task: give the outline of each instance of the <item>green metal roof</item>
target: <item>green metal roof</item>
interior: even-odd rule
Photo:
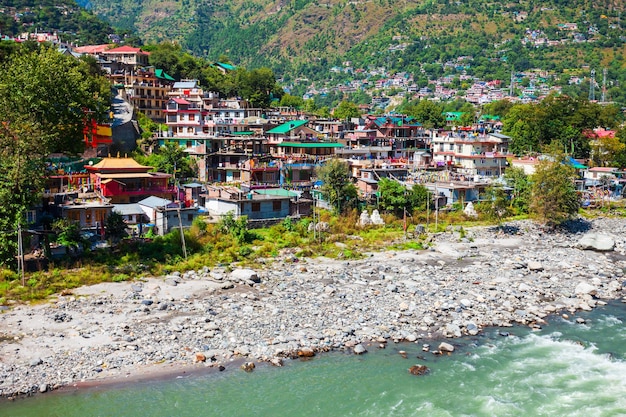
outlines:
[[[226,63],[218,62],[216,62],[215,65],[223,68],[227,70],[233,71],[237,68],[234,65]]]
[[[337,148],[345,146],[339,143],[331,142],[309,142],[305,143],[297,142],[283,142],[277,145],[279,147],[285,147],[308,148]]]
[[[280,188],[276,188],[278,189],[258,189],[253,191],[258,194],[269,195],[273,195],[287,197],[295,197],[299,195],[299,194],[293,191],[288,190]]]
[[[241,131],[239,132],[232,132],[232,135],[243,136],[247,136],[252,135],[255,133],[251,131]]]
[[[447,121],[460,121],[460,120],[462,116],[465,112],[445,112],[443,113],[446,118]]]
[[[171,81],[175,81],[176,80],[167,74],[165,72],[163,69],[156,69],[155,71],[155,75],[158,79],[159,78]]]
[[[289,132],[294,129],[304,125],[309,122],[307,121],[309,120],[297,120],[293,121],[290,121],[276,127],[266,132],[269,134],[284,134]]]

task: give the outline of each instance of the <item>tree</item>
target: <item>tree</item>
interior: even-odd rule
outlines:
[[[503,132],[507,135],[511,136],[510,150],[517,155],[522,155],[533,152],[539,151],[541,143],[541,138],[540,123],[537,108],[532,104],[519,104],[512,107],[503,120]]]
[[[378,191],[380,195],[379,200],[379,204],[383,210],[400,215],[407,206],[406,188],[396,181],[386,178],[382,178],[378,183]]]
[[[512,107],[513,107],[513,103],[511,101],[504,99],[496,101],[484,105],[482,109],[483,114],[496,115],[502,117],[506,116]]]
[[[417,105],[410,105],[406,107],[406,113],[411,116],[415,117],[417,121],[421,123],[425,129],[440,128],[445,126],[446,122],[442,106],[427,99],[423,99],[418,102]]]
[[[83,149],[83,133],[84,121],[89,118],[94,118],[99,121],[104,121],[108,115],[111,95],[109,82],[103,77],[93,76],[88,62],[63,55],[56,50],[42,46],[36,51],[24,54],[17,53],[11,55],[11,59],[0,69],[0,120],[13,120],[17,117],[27,117],[39,126],[50,135],[50,140],[43,144],[48,152],[80,153]]]
[[[486,189],[485,201],[481,203],[482,212],[486,214],[489,219],[497,221],[498,225],[501,225],[503,219],[510,215],[510,201],[502,185],[497,184],[491,186]]]
[[[144,159],[140,162],[154,167],[156,171],[165,172],[173,175],[177,178],[190,178],[194,176],[195,172],[195,167],[191,158],[177,142],[172,141],[168,141],[148,156],[143,158],[139,157],[138,159]]]
[[[425,210],[429,201],[429,193],[426,187],[422,185],[418,184],[413,184],[407,195],[407,200],[408,206],[412,212],[416,210]]]
[[[350,101],[344,100],[339,103],[339,104],[333,111],[333,115],[336,119],[341,120],[348,120],[352,118],[356,118],[360,116],[360,112],[358,106],[354,103]]]
[[[240,68],[235,71],[235,85],[238,89],[238,93],[244,98],[250,101],[252,106],[264,108],[269,107],[273,98],[281,99],[283,93],[282,89],[276,82],[274,74],[272,70],[264,67],[250,71]]]
[[[412,188],[408,189],[398,182],[387,178],[382,178],[378,184],[378,190],[380,194],[379,203],[382,209],[393,213],[399,216],[403,215],[405,209],[410,213],[417,209],[424,209],[428,201],[428,192],[426,188],[418,184],[413,185]]]
[[[39,200],[46,174],[46,158],[51,153],[59,151],[75,153],[83,149],[83,123],[87,117],[104,118],[108,107],[110,87],[105,79],[91,75],[89,63],[65,56],[53,49],[42,47],[33,50],[25,49],[8,55],[0,70],[0,148],[0,231],[17,230],[19,225],[26,226],[25,212]],[[15,233],[0,237],[0,264],[12,264],[17,250]]]
[[[341,214],[348,208],[355,207],[358,200],[358,193],[356,187],[351,181],[351,177],[348,164],[337,159],[331,159],[317,169],[317,177],[323,184],[321,189],[322,193],[337,214]]]
[[[304,105],[304,101],[301,97],[293,96],[289,94],[284,94],[281,99],[279,103],[280,107],[290,107],[299,109],[303,107]]]
[[[574,169],[570,166],[562,163],[564,156],[562,153],[552,152],[552,158],[541,160],[538,165],[535,173],[531,178],[532,185],[530,211],[534,215],[544,223],[549,226],[555,226],[570,218],[578,212],[579,202],[574,183],[575,175]]]
[[[112,241],[112,242],[116,242],[127,236],[127,225],[123,218],[123,216],[113,210],[106,219],[105,222],[106,237]]]
[[[58,219],[52,223],[52,228],[56,233],[56,242],[62,245],[66,246],[66,254],[77,250],[82,247],[88,247],[88,244],[86,240],[81,234],[80,224],[66,219]]]
[[[528,175],[527,176],[522,168],[514,167],[510,167],[505,170],[504,179],[509,187],[513,188],[511,196],[511,206],[520,213],[528,213],[529,206],[531,195],[531,186]]]
[[[593,160],[598,166],[609,166],[617,162],[619,157],[626,149],[626,144],[622,143],[618,137],[612,137],[608,136],[599,137],[591,141],[590,144],[592,152],[591,153]]]

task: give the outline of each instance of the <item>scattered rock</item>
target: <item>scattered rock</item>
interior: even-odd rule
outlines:
[[[358,344],[353,348],[353,352],[358,355],[359,355],[363,354],[367,352],[367,350],[362,344]]]
[[[429,372],[429,368],[427,366],[423,365],[412,365],[408,370],[411,375],[420,376],[427,374]]]
[[[615,242],[613,238],[605,234],[595,232],[591,232],[585,234],[578,242],[577,246],[581,249],[585,250],[606,251],[613,251],[615,247]]]
[[[297,353],[298,357],[305,357],[303,358],[311,357],[315,356],[315,353],[313,349],[309,348],[301,348]]]
[[[443,342],[439,344],[438,349],[441,352],[450,352],[448,353],[454,352],[455,349],[454,346],[446,342]]]
[[[241,369],[245,371],[246,372],[252,372],[255,368],[255,364],[252,362],[245,362],[245,363],[241,365]]]

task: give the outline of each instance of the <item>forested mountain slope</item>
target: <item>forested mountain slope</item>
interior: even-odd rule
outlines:
[[[356,1],[334,0],[171,0],[83,0],[83,4],[115,26],[135,30],[147,42],[176,41],[196,55],[214,59],[224,54],[236,63],[251,66],[270,66],[280,75],[315,78],[328,75],[327,69],[350,60],[353,67],[379,66],[412,72],[424,69],[421,64],[442,63],[463,56],[473,56],[472,73],[506,79],[511,69],[522,70],[532,67],[560,70],[580,68],[584,65],[599,67],[607,66],[613,72],[623,67],[626,35],[626,3],[620,0],[572,0],[524,1],[376,0]],[[545,44],[534,45],[537,39],[545,39]]]
[[[107,42],[108,36],[114,32],[113,28],[91,13],[78,6],[74,0],[0,0],[0,35],[14,37],[26,32],[57,32],[63,42],[76,42],[82,44]]]

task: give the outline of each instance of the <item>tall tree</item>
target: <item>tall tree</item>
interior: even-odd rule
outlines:
[[[427,129],[444,127],[446,122],[445,117],[443,114],[443,107],[435,102],[425,99],[419,101],[416,105],[411,105],[407,106],[405,111],[409,115],[414,117]]]
[[[327,198],[329,203],[337,213],[343,213],[347,208],[356,207],[358,200],[358,193],[356,187],[351,181],[351,177],[348,164],[337,159],[331,159],[317,170],[317,178],[322,181],[322,193]]]
[[[20,117],[26,116],[51,135],[51,141],[44,144],[48,152],[80,153],[83,149],[83,128],[85,119],[94,117],[98,120],[105,120],[110,104],[110,84],[102,77],[94,76],[88,63],[60,53],[55,49],[42,47],[35,51],[24,54],[13,54],[0,70],[0,120],[14,120],[16,115]]]
[[[530,207],[531,214],[535,215],[540,221],[549,226],[555,226],[570,218],[578,212],[579,202],[574,183],[575,175],[574,169],[570,166],[563,163],[564,157],[563,152],[555,151],[556,147],[552,147],[551,158],[542,160],[538,165],[535,174],[531,176],[532,186],[532,195]]]
[[[424,209],[428,201],[428,192],[426,188],[418,184],[413,185],[413,187],[408,189],[398,182],[387,178],[382,178],[378,184],[378,190],[380,194],[379,202],[382,209],[393,213],[397,215],[401,215],[405,209],[410,213],[417,209]]]
[[[45,160],[50,153],[56,152],[77,153],[83,149],[83,128],[85,119],[92,117],[98,119],[106,117],[111,89],[105,79],[91,75],[89,63],[60,54],[56,49],[40,47],[35,50],[25,49],[20,53],[10,54],[0,69],[0,144],[0,230],[4,233],[26,225],[25,212],[39,200],[45,176]],[[16,234],[5,234],[0,240],[0,264],[12,263],[16,248]]]
[[[339,104],[333,111],[333,115],[336,119],[343,120],[348,120],[352,118],[360,117],[360,112],[358,106],[354,103],[350,101],[344,100],[339,103]]]

